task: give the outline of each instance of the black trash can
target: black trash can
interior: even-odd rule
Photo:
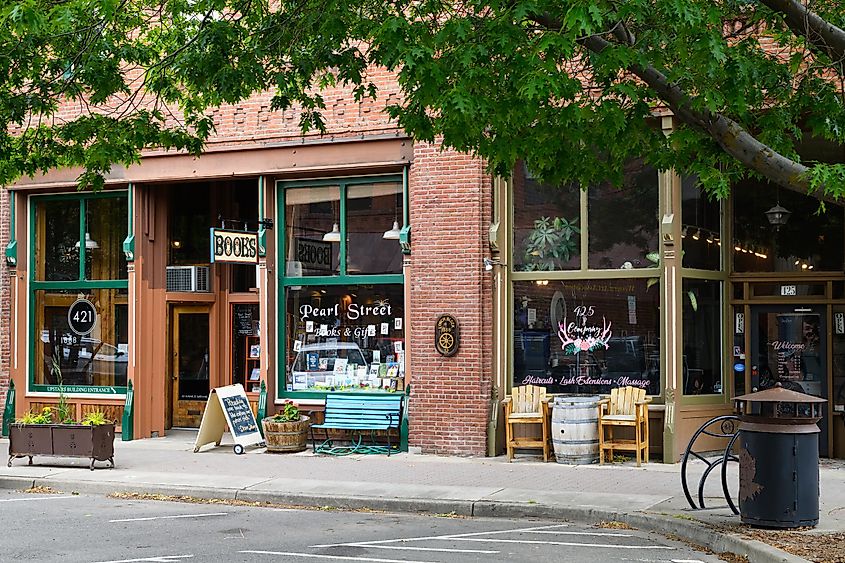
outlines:
[[[816,423],[821,419],[821,404],[826,403],[824,399],[785,389],[779,386],[773,388],[735,398],[735,405],[741,421],[739,435],[740,513],[742,522],[756,526],[775,528],[791,528],[817,525],[819,518],[819,429]]]

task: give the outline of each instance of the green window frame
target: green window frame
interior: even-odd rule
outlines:
[[[40,290],[65,290],[128,289],[128,279],[88,280],[85,273],[86,255],[86,211],[89,201],[110,198],[127,198],[127,217],[126,232],[118,234],[121,241],[128,236],[131,225],[131,209],[129,201],[128,190],[112,190],[105,192],[78,194],[59,194],[30,196],[29,201],[30,226],[29,230],[28,295],[29,311],[28,382],[28,392],[59,393],[59,385],[35,384],[35,371],[36,353],[35,338],[41,337],[33,333],[36,329],[36,292]],[[59,281],[36,280],[37,266],[36,262],[37,228],[36,210],[39,202],[54,201],[79,202],[79,275],[77,280]],[[78,385],[63,385],[65,394],[92,394],[123,395],[127,392],[124,386]]]
[[[370,176],[327,178],[311,180],[285,181],[277,181],[277,278],[279,287],[277,308],[278,320],[277,356],[279,360],[276,376],[276,399],[292,398],[303,399],[325,399],[327,391],[286,391],[287,369],[285,343],[287,339],[286,289],[293,286],[396,285],[404,284],[404,274],[349,274],[347,270],[346,255],[347,251],[347,189],[353,186],[380,183],[402,183],[402,227],[409,225],[408,186],[408,174],[406,169],[400,174],[374,175]],[[287,273],[285,253],[286,245],[286,191],[295,188],[315,188],[328,186],[339,187],[340,192],[339,209],[339,229],[340,233],[339,252],[339,275],[309,276],[288,277]]]

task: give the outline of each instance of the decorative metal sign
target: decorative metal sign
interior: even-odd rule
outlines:
[[[80,336],[88,335],[93,329],[97,320],[97,313],[96,309],[92,303],[85,299],[79,299],[71,305],[68,311],[68,320],[69,328],[76,334]]]
[[[457,353],[459,346],[460,339],[459,334],[459,327],[457,319],[453,316],[448,314],[444,314],[439,317],[435,325],[435,348],[439,354],[449,357]]]
[[[210,228],[211,262],[253,264],[258,263],[258,232],[234,231]]]

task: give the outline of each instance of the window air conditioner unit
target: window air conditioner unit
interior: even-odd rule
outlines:
[[[166,269],[166,288],[168,292],[210,292],[210,266],[168,266]]]

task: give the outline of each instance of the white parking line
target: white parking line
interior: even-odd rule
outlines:
[[[559,525],[539,526],[524,528],[476,532],[449,535],[427,536],[404,538],[397,538],[385,540],[375,540],[363,542],[353,542],[358,546],[401,542],[434,540],[499,534],[526,532],[531,532],[537,530],[550,529],[564,527],[568,527],[568,524],[557,524]],[[350,545],[347,543],[336,543],[334,544],[323,544],[308,546],[312,548],[340,547]]]
[[[308,553],[288,552],[263,551],[259,550],[243,550],[238,553],[250,554],[275,555],[294,557],[298,557],[339,560],[362,561],[378,563],[437,563],[435,562],[412,560],[414,561],[360,557],[333,555],[312,554]]]
[[[140,558],[121,560],[98,562],[99,563],[124,563],[147,562],[172,563],[178,562],[179,560],[193,558],[194,554],[190,554],[186,555],[157,556],[146,558]]]
[[[187,514],[181,515],[160,516],[152,517],[144,517],[121,519],[109,520],[109,523],[131,522],[144,521],[150,521],[162,519],[172,519],[195,518],[218,516],[225,516],[229,513],[219,512],[217,513]]]
[[[75,495],[69,495],[65,496],[56,496],[34,497],[19,498],[7,499],[0,499],[0,502],[23,502],[28,501],[51,500],[65,499],[76,498],[81,498]]]
[[[492,538],[474,538],[442,536],[441,539],[451,539],[455,541],[474,542],[501,543],[521,544],[566,546],[583,547],[608,548],[613,549],[658,549],[675,550],[675,547],[658,545],[637,545],[615,544],[600,544],[588,543],[566,542],[531,540],[498,539]]]
[[[527,533],[546,534],[569,535],[574,535],[578,536],[582,535],[587,536],[616,537],[635,537],[631,534],[606,532],[587,532],[573,531],[551,530],[534,530]]]
[[[406,550],[415,551],[447,552],[452,553],[463,553],[486,554],[497,554],[501,551],[493,550],[483,550],[461,549],[439,548],[406,546],[384,545],[349,543],[344,545],[344,547],[364,547],[370,549]]]

